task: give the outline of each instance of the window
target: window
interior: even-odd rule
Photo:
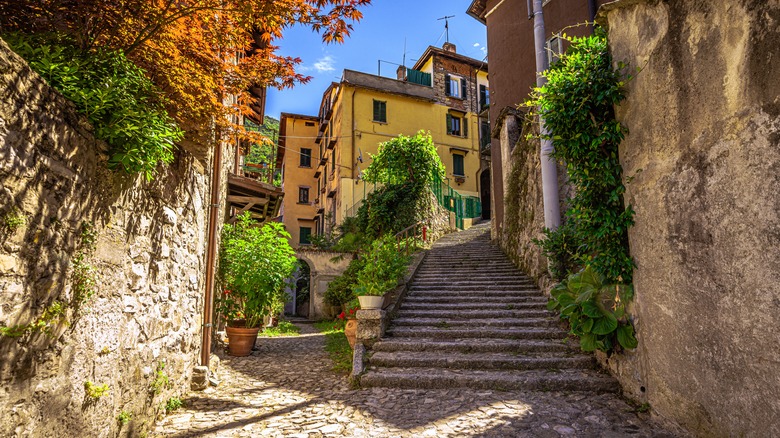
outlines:
[[[480,111],[481,111],[489,107],[490,102],[489,95],[489,89],[484,85],[480,85],[479,88],[479,95]]]
[[[312,150],[309,148],[301,148],[300,153],[300,167],[311,167],[311,156]]]
[[[308,127],[314,127],[316,123],[308,121],[306,123],[305,121],[305,126]]]
[[[302,245],[307,245],[311,244],[312,227],[300,227],[299,232],[299,244]]]
[[[335,152],[334,150],[331,154],[330,158],[331,162],[331,175],[334,175],[335,173],[336,163],[336,159]]]
[[[451,114],[447,114],[446,119],[447,130],[447,134],[464,138],[468,137],[467,129],[467,125],[465,117],[461,117],[456,115]]]
[[[465,176],[464,165],[464,156],[459,154],[453,154],[453,176]]]
[[[298,203],[304,204],[308,204],[309,202],[309,187],[299,187],[299,198]]]
[[[448,96],[462,99],[466,99],[467,91],[467,81],[461,78],[451,76],[447,74],[445,77],[445,95]]]
[[[373,100],[373,121],[378,122],[387,123],[386,106],[386,102],[384,101]]]
[[[559,35],[553,35],[546,43],[545,48],[547,55],[549,64],[553,64],[555,62],[559,60],[560,56],[563,52],[563,41]]]

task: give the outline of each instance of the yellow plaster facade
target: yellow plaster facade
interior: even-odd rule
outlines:
[[[314,156],[315,152],[313,140],[318,134],[319,121],[317,117],[286,113],[282,113],[280,119],[280,147],[284,149],[283,170],[283,181],[282,188],[285,194],[281,211],[285,227],[291,236],[290,241],[292,247],[297,248],[308,245],[306,235],[308,228],[310,235],[316,235],[316,226],[317,206],[315,202],[318,195],[316,191],[317,180],[314,176],[317,164]],[[311,155],[308,159],[304,156],[308,150]]]

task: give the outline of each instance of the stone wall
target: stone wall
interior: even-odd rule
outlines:
[[[636,296],[632,311],[640,347],[632,354],[615,356],[607,362],[629,393],[650,404],[654,412],[702,436],[780,436],[780,274],[780,96],[780,0],[711,1],[671,0],[663,1],[623,0],[602,7],[601,20],[609,26],[610,43],[615,61],[627,61],[631,68],[643,68],[626,86],[628,99],[618,107],[618,117],[630,131],[619,150],[626,177],[635,177],[627,187],[625,199],[636,210],[636,225],[629,230],[631,251],[637,265],[634,277]]]
[[[56,300],[65,304],[64,319],[53,320],[48,334],[37,330],[18,338],[0,337],[0,436],[137,436],[149,428],[164,401],[189,385],[190,373],[198,358],[201,324],[208,177],[200,164],[184,151],[178,151],[174,164],[161,172],[153,182],[106,170],[106,146],[92,137],[89,125],[75,113],[72,105],[51,89],[0,41],[0,219],[7,226],[9,218],[24,218],[24,222],[13,230],[4,225],[0,240],[0,327],[35,322]],[[82,264],[93,267],[97,276],[96,293],[77,312],[71,276],[83,222],[93,223],[97,234],[96,250]],[[95,401],[86,396],[85,381],[109,385],[110,391]],[[157,394],[148,388],[162,372],[169,380],[168,385],[161,384]],[[132,414],[132,421],[120,428],[116,417],[123,411]]]
[[[316,319],[333,318],[338,312],[334,314],[329,307],[324,302],[324,294],[329,283],[344,272],[349,264],[353,257],[353,253],[343,253],[311,249],[299,249],[295,252],[297,258],[306,262],[309,266],[311,274],[310,287],[309,319]]]

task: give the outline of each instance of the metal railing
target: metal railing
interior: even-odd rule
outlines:
[[[464,229],[464,219],[478,217],[481,213],[481,203],[479,198],[471,196],[464,196],[450,186],[449,178],[442,179],[435,175],[432,183],[431,188],[439,204],[449,211],[455,214],[455,227],[459,229]]]
[[[398,251],[403,253],[407,256],[418,249],[427,242],[428,238],[427,234],[429,227],[430,220],[424,220],[416,223],[395,234],[396,243]]]

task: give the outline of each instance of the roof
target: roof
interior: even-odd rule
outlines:
[[[420,57],[412,68],[419,71],[428,59],[435,55],[445,57],[466,64],[470,65],[480,70],[488,72],[488,63],[485,61],[479,60],[455,53],[439,48],[433,46],[429,46],[421,57]]]
[[[487,0],[473,0],[467,9],[467,14],[484,24],[486,24],[486,12]]]
[[[428,101],[435,101],[434,96],[434,91],[432,87],[370,74],[345,69],[343,73],[342,83],[348,84],[357,87],[410,97]]]

